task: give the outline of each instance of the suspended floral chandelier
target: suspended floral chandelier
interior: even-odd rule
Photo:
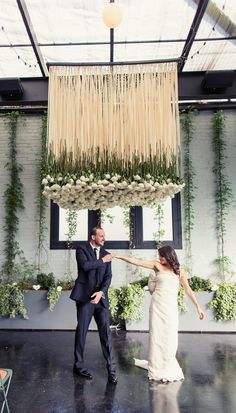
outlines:
[[[48,161],[43,182],[43,194],[63,208],[78,209],[102,209],[114,206],[127,206],[150,205],[161,202],[169,196],[173,197],[184,185],[179,176],[179,122],[177,76],[177,68],[175,63],[164,63],[160,64],[96,66],[56,66],[50,68],[49,93],[48,154]]]

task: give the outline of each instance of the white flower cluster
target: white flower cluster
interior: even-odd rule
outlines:
[[[134,175],[133,180],[127,179],[122,179],[120,175],[106,173],[102,179],[96,178],[93,173],[88,176],[81,175],[78,179],[74,174],[67,178],[60,175],[56,177],[48,175],[41,181],[44,187],[43,194],[46,198],[56,203],[61,207],[65,209],[73,209],[77,210],[84,209],[88,209],[93,210],[111,208],[115,206],[127,207],[132,206],[150,206],[162,202],[168,197],[172,197],[184,187],[183,183],[179,184],[173,183],[168,179],[164,182],[160,183],[149,174],[142,178],[138,175]]]

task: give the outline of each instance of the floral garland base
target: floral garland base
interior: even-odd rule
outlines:
[[[83,209],[88,209],[93,210],[111,208],[115,206],[125,207],[136,206],[150,206],[162,202],[169,197],[173,197],[176,193],[180,192],[184,185],[181,181],[174,183],[169,179],[159,181],[148,174],[143,179],[139,175],[135,175],[132,180],[123,178],[117,174],[105,174],[103,178],[99,179],[92,174],[88,176],[81,175],[78,179],[75,175],[64,177],[60,174],[56,177],[48,175],[42,180],[43,190],[43,195],[48,199],[59,205],[61,208],[78,210]]]

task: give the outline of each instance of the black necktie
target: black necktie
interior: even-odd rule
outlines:
[[[97,248],[94,248],[94,253],[96,260],[97,258]]]

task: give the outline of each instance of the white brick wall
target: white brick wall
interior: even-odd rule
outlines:
[[[197,187],[194,205],[196,215],[192,241],[193,253],[193,273],[204,278],[214,275],[215,269],[213,262],[217,255],[217,244],[215,226],[214,179],[212,171],[214,159],[212,144],[213,130],[213,112],[203,111],[198,114],[195,119],[195,128],[194,139],[192,143],[193,157],[193,164],[196,172],[195,183]],[[38,189],[38,173],[42,120],[40,115],[28,115],[20,119],[17,138],[18,162],[22,164],[24,169],[20,176],[24,186],[24,200],[25,210],[18,213],[20,221],[17,239],[29,262],[35,262],[37,257],[38,223],[36,201]],[[235,137],[236,125],[235,111],[225,111],[227,117],[226,126],[228,147],[227,152],[227,173],[232,186],[233,193],[236,201],[236,141]],[[57,278],[63,278],[66,272],[67,251],[49,249],[50,208],[48,204],[47,211],[47,221],[48,231],[46,235],[46,251],[43,255],[44,270],[48,272],[52,270]],[[1,189],[0,204],[0,227],[3,228],[4,222],[4,207],[3,196],[8,180],[8,174],[3,165],[7,162],[8,146],[8,132],[3,118],[0,118],[0,185]],[[231,213],[227,220],[226,253],[234,263],[236,272],[236,249],[235,245],[236,223],[236,202],[231,207]],[[113,266],[113,285],[119,285],[126,280],[127,266],[124,262],[114,261]],[[145,258],[153,258],[157,255],[155,250],[133,251],[133,255]],[[0,234],[0,250],[3,251],[4,230]],[[180,260],[184,265],[184,250],[177,251]],[[72,265],[74,276],[76,276],[76,265],[74,257]],[[0,264],[2,264],[4,257],[2,252],[0,256]]]

